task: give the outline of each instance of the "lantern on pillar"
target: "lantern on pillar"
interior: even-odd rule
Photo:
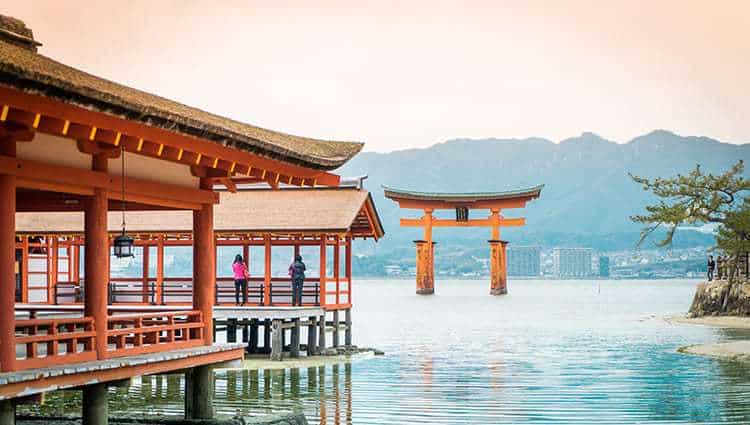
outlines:
[[[134,257],[134,239],[126,234],[125,209],[126,209],[125,198],[125,156],[124,147],[121,145],[121,169],[122,199],[122,233],[115,238],[113,248],[115,257],[120,258],[125,258]]]

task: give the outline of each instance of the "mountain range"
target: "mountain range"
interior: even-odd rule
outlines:
[[[589,132],[557,143],[543,138],[509,139],[454,139],[423,149],[412,149],[383,153],[364,152],[338,171],[343,176],[368,175],[365,185],[372,193],[386,231],[386,237],[376,245],[361,244],[366,253],[376,254],[388,252],[401,254],[413,250],[411,240],[421,238],[420,228],[399,228],[399,216],[419,216],[415,211],[399,211],[395,203],[383,197],[382,185],[424,191],[492,191],[545,185],[540,198],[529,203],[525,209],[504,211],[505,216],[524,216],[528,220],[525,227],[503,229],[502,237],[517,245],[566,246],[586,246],[601,250],[633,249],[637,241],[640,227],[628,218],[632,215],[641,212],[654,198],[631,179],[628,174],[651,177],[689,173],[698,163],[705,172],[721,173],[739,159],[750,160],[750,144],[730,144],[706,137],[684,137],[665,130],[657,130],[623,143],[616,143]],[[436,229],[434,239],[445,246],[485,247],[490,229],[473,228],[451,229]],[[698,246],[711,244],[712,236],[704,232],[684,230],[678,233],[675,246]],[[485,212],[473,211],[472,218],[482,216]],[[455,214],[448,210],[447,217]]]

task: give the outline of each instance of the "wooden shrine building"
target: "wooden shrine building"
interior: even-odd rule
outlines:
[[[432,231],[434,227],[491,227],[490,250],[490,294],[497,295],[507,294],[507,264],[506,249],[508,242],[500,239],[500,227],[521,226],[525,224],[525,218],[505,218],[502,214],[503,209],[525,208],[526,203],[539,197],[544,185],[531,188],[500,192],[464,193],[437,193],[421,192],[384,187],[386,197],[398,203],[400,208],[422,210],[424,215],[419,219],[402,218],[400,222],[401,226],[420,227],[424,228],[424,238],[416,241],[416,293],[426,295],[434,293],[434,245]],[[455,210],[455,219],[434,218],[433,213],[437,210]],[[485,218],[470,219],[470,210],[489,210],[489,215]]]
[[[219,192],[220,203],[214,207],[214,229],[216,250],[229,249],[226,263],[216,265],[215,305],[234,305],[236,300],[230,258],[240,253],[253,270],[262,269],[262,275],[252,275],[247,290],[248,305],[263,306],[291,306],[291,278],[287,275],[284,264],[273,273],[273,248],[290,247],[289,258],[300,253],[317,255],[317,264],[309,264],[302,305],[319,306],[334,312],[351,309],[352,241],[356,239],[378,239],[385,234],[369,191],[355,187],[334,188],[287,188],[276,190],[254,189]],[[72,304],[79,302],[85,286],[80,267],[81,248],[85,245],[83,215],[76,212],[20,212],[16,214],[17,250],[20,259],[16,299],[23,303]],[[183,305],[189,303],[194,289],[192,277],[183,275],[171,276],[165,272],[165,254],[170,255],[170,249],[193,245],[191,218],[189,211],[127,211],[126,218],[130,234],[136,238],[136,254],[140,259],[142,270],[138,276],[109,278],[109,305]],[[119,233],[118,213],[110,211],[109,232],[111,238]],[[257,260],[251,253],[252,246],[263,250]],[[253,267],[258,261],[263,267]]]
[[[211,365],[243,358],[244,345],[213,343],[212,318],[216,294],[216,247],[214,208],[222,199],[213,189],[218,180],[232,186],[231,178],[253,179],[276,187],[281,183],[301,187],[338,186],[340,177],[329,172],[345,163],[362,149],[361,143],[341,143],[297,137],[244,124],[100,78],[63,64],[37,53],[39,44],[22,21],[0,15],[0,424],[14,424],[16,403],[32,401],[41,392],[65,388],[83,389],[83,424],[107,424],[107,385],[141,375],[179,371],[186,371],[185,412],[188,418],[211,418]],[[183,308],[139,314],[109,314],[111,210],[164,212],[182,211],[181,229],[192,235],[192,288]],[[15,317],[17,242],[16,216],[17,212],[79,212],[85,286],[80,314],[46,319],[35,318],[19,319]],[[127,248],[128,224],[122,223],[123,246]]]

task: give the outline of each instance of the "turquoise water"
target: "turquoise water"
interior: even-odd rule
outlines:
[[[259,414],[301,408],[311,423],[397,424],[414,423],[459,424],[549,423],[560,424],[660,424],[691,423],[750,424],[750,365],[679,354],[675,350],[680,346],[750,337],[748,332],[671,324],[662,317],[685,312],[691,302],[695,281],[511,281],[507,297],[489,297],[486,281],[437,281],[435,296],[415,296],[413,281],[356,281],[354,289],[354,342],[361,346],[376,346],[386,351],[386,356],[362,358],[352,363],[276,371],[219,371],[216,380],[216,408],[220,414]],[[181,377],[145,377],[130,387],[111,390],[111,412],[118,415],[156,414],[182,414]],[[80,401],[77,391],[50,395],[43,409],[48,413],[75,412]]]

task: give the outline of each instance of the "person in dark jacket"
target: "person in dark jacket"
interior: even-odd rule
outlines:
[[[302,306],[302,292],[305,276],[306,267],[302,259],[301,255],[296,255],[293,263],[289,267],[289,274],[292,279],[292,306]]]
[[[712,255],[709,255],[707,266],[707,275],[708,281],[712,281],[714,276],[714,271],[716,264]]]

